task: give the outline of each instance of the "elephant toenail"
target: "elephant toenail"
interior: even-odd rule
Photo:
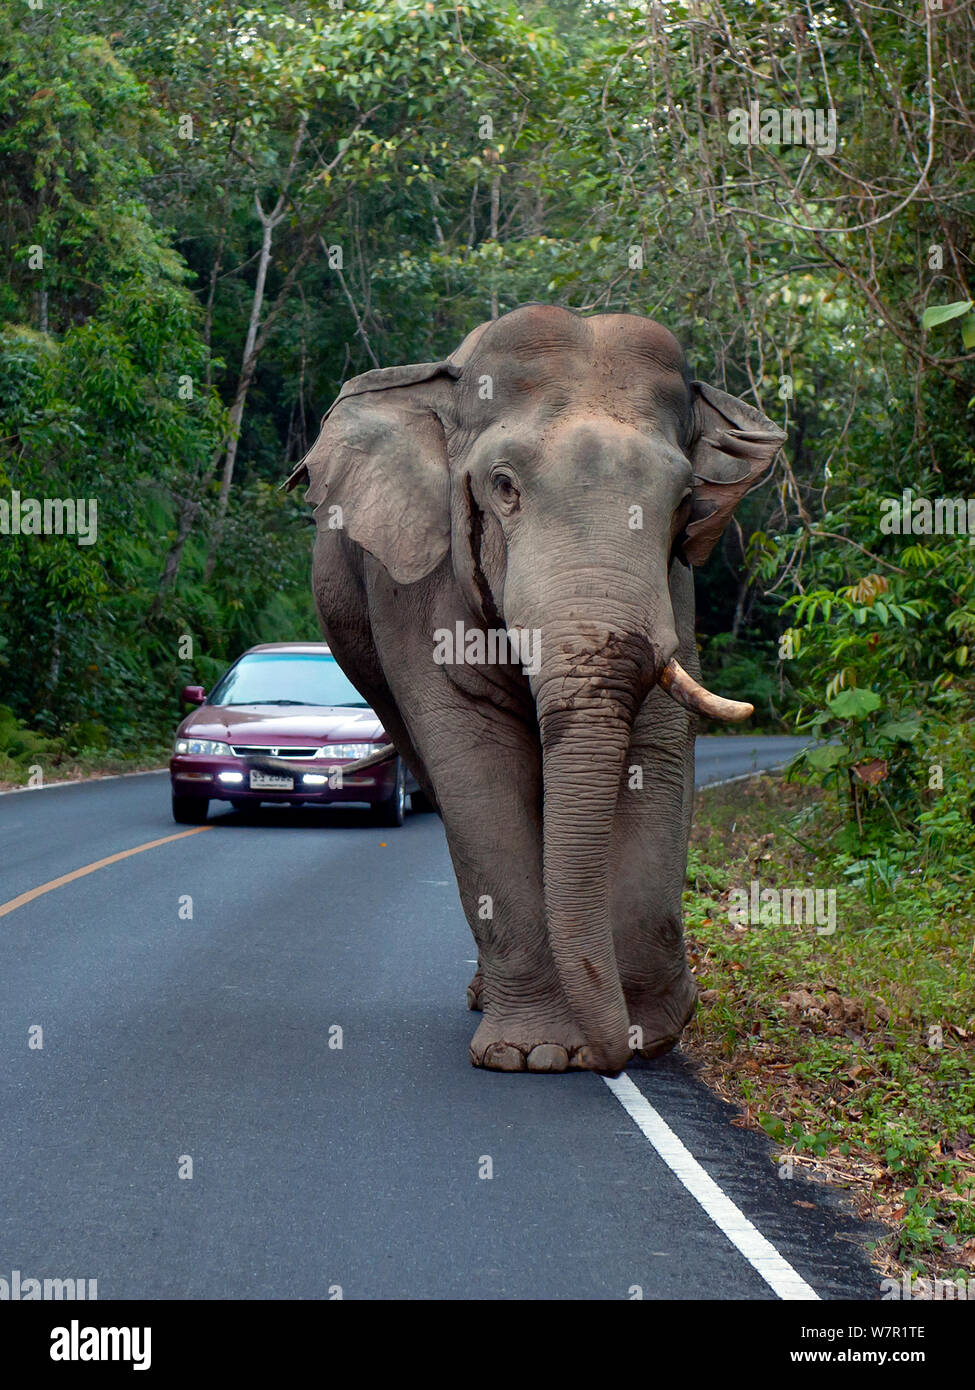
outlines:
[[[568,1052],[561,1046],[553,1044],[541,1044],[535,1046],[528,1054],[527,1062],[528,1070],[536,1072],[560,1072],[566,1070],[569,1064]]]
[[[526,1060],[522,1051],[515,1046],[502,1042],[494,1042],[488,1046],[484,1054],[482,1065],[489,1069],[512,1072],[522,1071],[526,1069]]]

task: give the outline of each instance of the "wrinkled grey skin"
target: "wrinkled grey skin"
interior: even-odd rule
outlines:
[[[369,372],[346,385],[294,482],[307,476],[317,523],[313,583],[324,632],[341,666],[377,712],[416,779],[440,807],[465,912],[478,945],[479,963],[467,1000],[484,1014],[470,1046],[473,1064],[497,1070],[621,1069],[635,1050],[649,1057],[672,1048],[696,1008],[696,987],[685,960],[680,913],[693,788],[693,719],[655,684],[671,656],[697,676],[692,564],[704,560],[741,497],[768,470],[783,434],[753,407],[686,378],[682,351],[671,333],[652,321],[632,315],[579,316],[561,308],[533,304],[476,329],[447,362]],[[529,676],[518,665],[437,664],[434,630],[471,628],[540,629],[541,667]]]

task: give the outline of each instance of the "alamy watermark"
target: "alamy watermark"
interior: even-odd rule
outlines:
[[[940,498],[930,499],[915,496],[910,489],[905,489],[900,497],[882,498],[880,530],[884,535],[968,535],[970,545],[975,546],[975,498]]]
[[[905,1272],[901,1279],[887,1278],[880,1281],[881,1299],[885,1301],[892,1300],[918,1300],[933,1301],[956,1300],[975,1301],[975,1278],[941,1279],[918,1278]]]
[[[837,122],[835,109],[762,107],[758,100],[752,100],[747,108],[732,108],[728,113],[728,141],[734,145],[801,145],[816,149],[818,153],[832,155],[836,149]]]
[[[50,498],[40,499],[21,496],[19,491],[13,490],[8,499],[0,498],[0,534],[16,536],[43,535],[75,535],[79,545],[90,546],[97,540],[98,518],[98,499]]]
[[[453,628],[439,628],[434,631],[434,644],[433,661],[439,665],[490,665],[521,664],[524,674],[533,675],[539,673],[541,660],[541,629],[467,628],[459,619]]]
[[[728,902],[729,920],[736,925],[815,925],[818,935],[832,935],[836,929],[836,889],[790,888],[762,888],[758,880],[752,880],[748,889],[738,888],[730,890]]]
[[[92,1362],[128,1361],[135,1371],[148,1370],[151,1366],[151,1327],[109,1326],[82,1326],[76,1318],[69,1325],[52,1328],[50,1358],[54,1361]]]
[[[9,1278],[0,1275],[0,1301],[65,1300],[72,1301],[76,1300],[97,1301],[97,1279],[51,1278],[38,1278],[22,1275],[21,1270],[13,1269]]]

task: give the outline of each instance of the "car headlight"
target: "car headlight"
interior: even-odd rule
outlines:
[[[220,741],[194,738],[177,738],[174,745],[174,753],[178,755],[229,755],[231,751],[229,744]]]
[[[341,759],[356,760],[389,746],[384,743],[350,743],[348,744],[330,744],[318,749],[316,757],[324,759]]]

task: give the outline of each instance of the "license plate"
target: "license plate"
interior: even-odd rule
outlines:
[[[291,776],[268,774],[256,771],[250,771],[250,790],[294,790],[294,778]]]

